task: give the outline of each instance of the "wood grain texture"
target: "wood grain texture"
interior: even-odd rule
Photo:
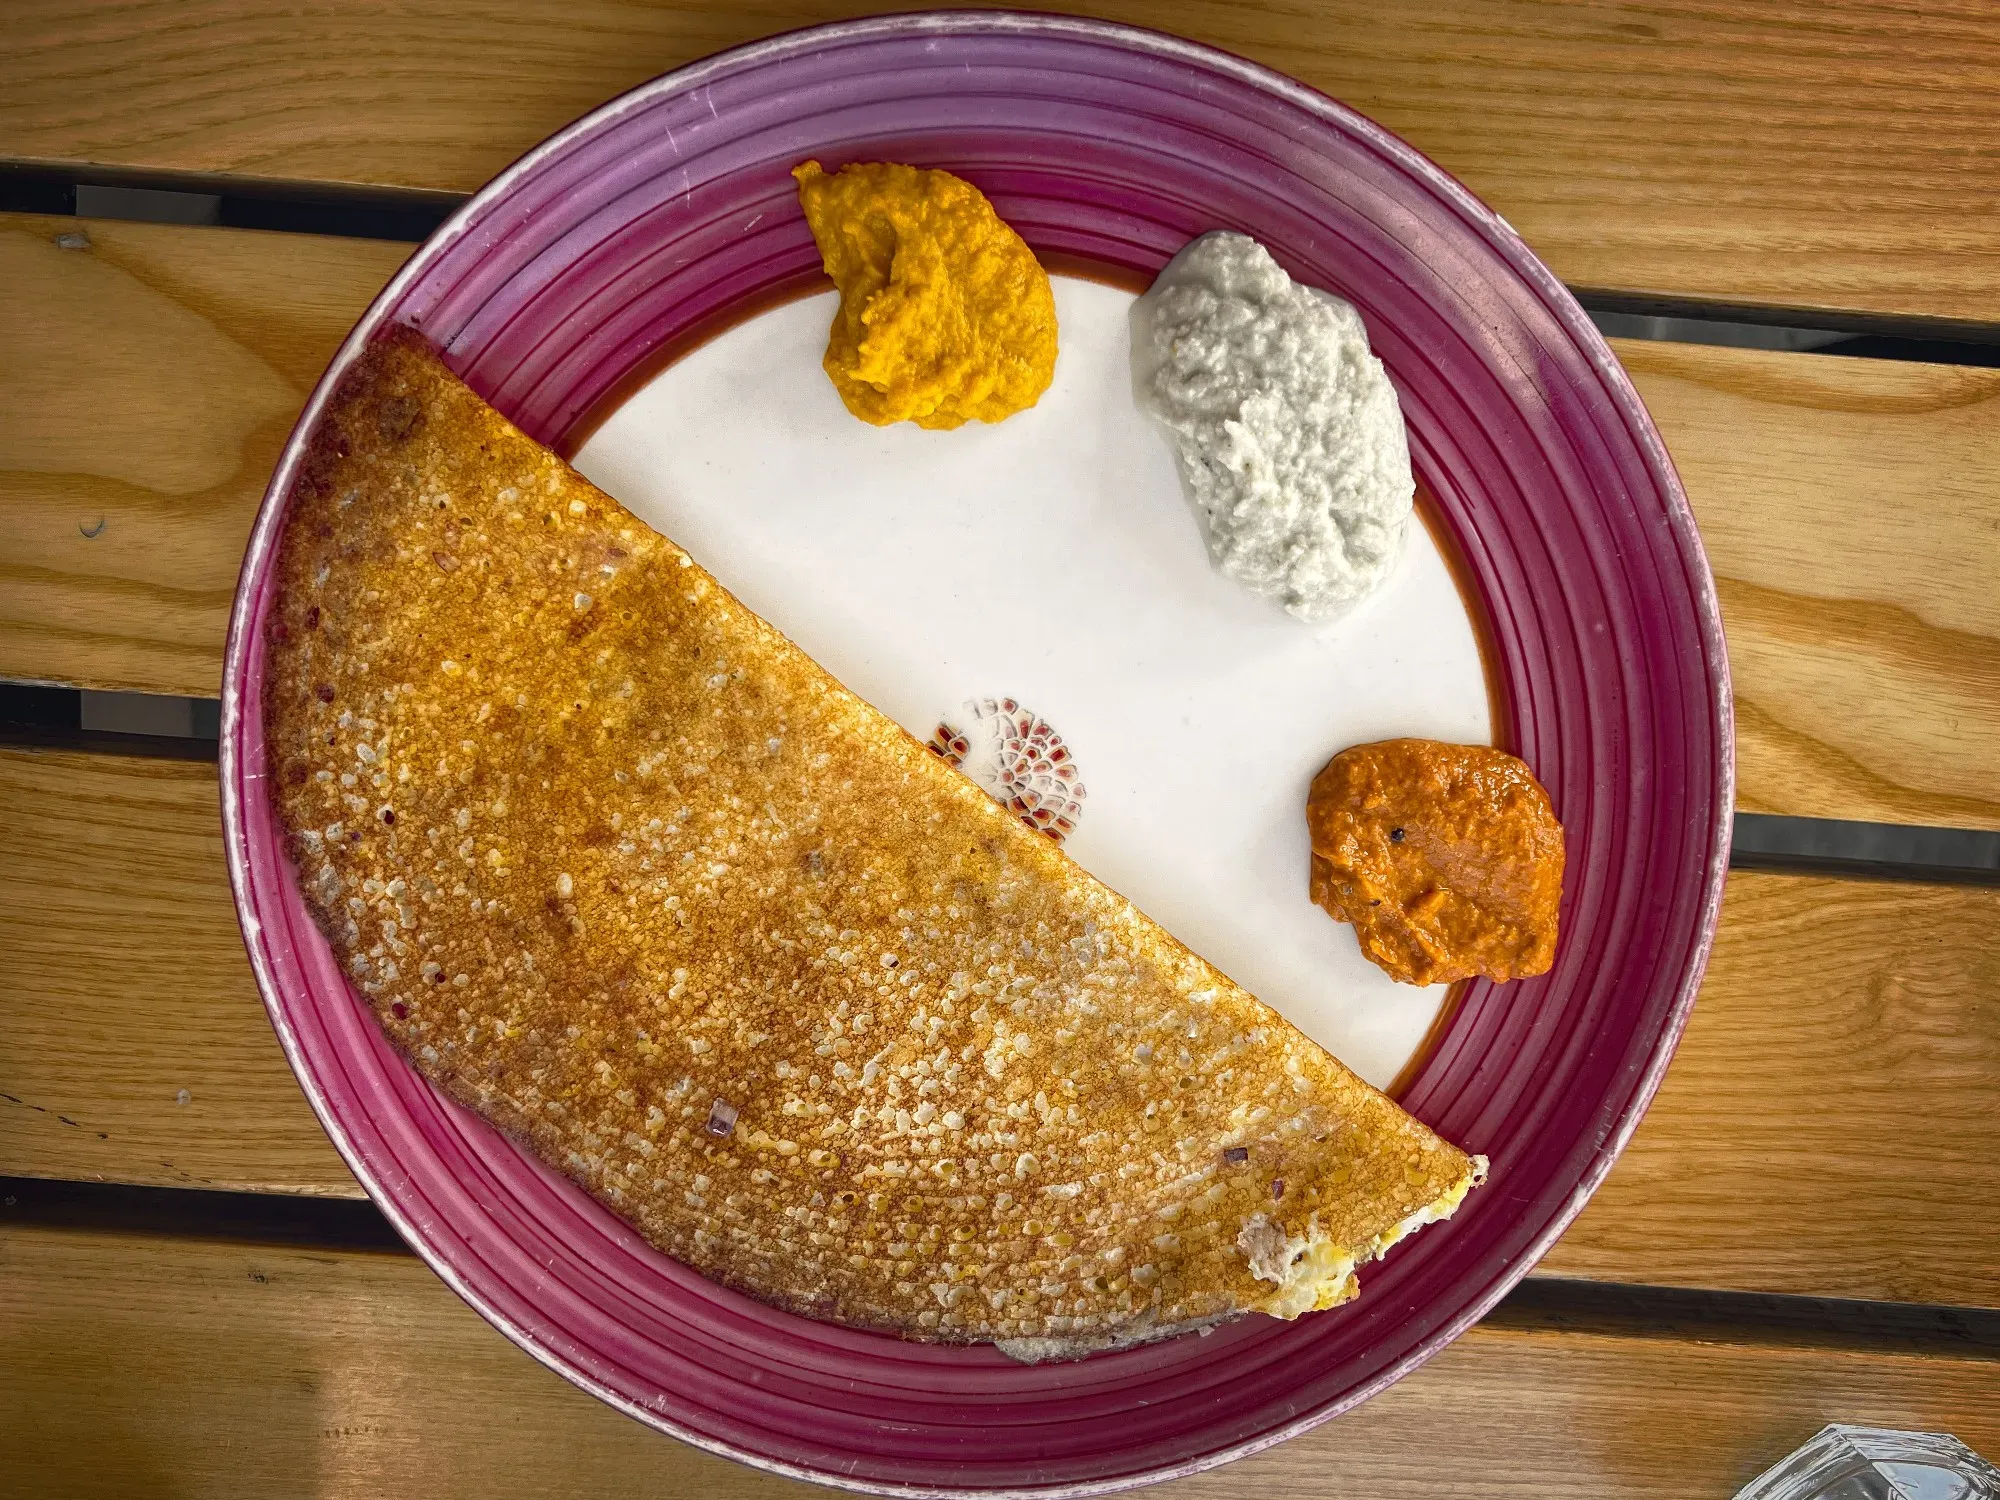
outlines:
[[[1739,806],[1755,812],[2000,829],[2000,594],[1992,585],[2000,544],[2000,370],[1619,340],[1614,345],[1660,428],[1694,505],[1721,596],[1737,707]]]
[[[250,976],[225,880],[214,766],[179,762],[0,751],[0,1174],[358,1196],[360,1191],[320,1128],[287,1068]]]
[[[1944,0],[1916,8],[1890,0],[1666,0],[1610,6],[1582,0],[1452,0],[1415,7],[1345,0],[1086,0],[1057,8],[1176,31],[1256,59],[1323,89],[1401,133],[1488,199],[1570,283],[1676,297],[1964,319],[2000,320],[2000,13],[1984,0]],[[0,57],[0,154],[31,160],[469,190],[568,120],[655,74],[718,49],[792,27],[881,10],[881,0],[752,0],[739,4],[578,0],[555,9],[520,0],[454,0],[423,6],[283,6],[257,0],[14,0]]]
[[[1740,874],[1732,878],[1709,977],[1663,1092],[1611,1179],[1544,1265],[1550,1272],[1637,1282],[2000,1307],[2000,1093],[2000,891]],[[299,1093],[258,1003],[227,901],[210,768],[94,756],[0,751],[0,1094],[0,1173],[358,1196]]]
[[[1603,1187],[1543,1264],[1544,1272],[1618,1280],[1868,1299],[2000,1306],[2000,946],[2000,891],[1737,873],[1732,876],[1708,976],[1676,1058],[1642,1126]]]
[[[0,1453],[21,1494],[85,1497],[149,1494],[316,1497],[410,1494],[490,1500],[547,1495],[779,1497],[816,1491],[702,1454],[652,1433],[570,1386],[507,1343],[418,1262],[402,1256],[324,1253],[38,1229],[0,1231]],[[1158,1491],[1181,1500],[1326,1496],[1687,1500],[1725,1496],[1832,1419],[1953,1432],[1986,1453],[2000,1448],[2000,1363],[1985,1360],[1487,1328],[1476,1329],[1410,1377],[1344,1418],[1265,1453]]]
[[[221,644],[247,529],[287,431],[340,340],[410,248],[364,241],[26,216],[0,216],[0,476],[0,671],[14,678],[207,696],[219,693]]]
[[[2000,596],[1989,586],[2000,530],[2000,371],[1617,340],[1689,487],[1721,586],[1738,698],[1740,802],[1748,810],[2000,829]],[[0,676],[205,695],[217,692],[228,603],[248,528],[277,448],[305,392],[405,248],[362,241],[0,215],[0,283],[27,289],[0,301],[0,536]],[[89,248],[60,250],[57,237],[82,232]]]

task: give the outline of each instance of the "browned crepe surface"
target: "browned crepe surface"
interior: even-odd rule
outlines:
[[[372,347],[345,380],[315,434],[283,538],[266,676],[267,757],[304,891],[347,973],[414,1065],[702,1273],[794,1312],[935,1340],[1055,1340],[1041,1352],[1074,1352],[1262,1308],[1298,1312],[1271,1275],[1274,1254],[1373,1246],[1472,1179],[1472,1163],[1179,943],[834,680],[682,552],[509,425],[407,332]]]

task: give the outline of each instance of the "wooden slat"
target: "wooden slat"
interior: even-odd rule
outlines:
[[[2000,370],[1619,340],[1616,346],[1662,432],[1692,500],[1720,591],[1737,707],[1739,807],[1772,813],[2000,829],[2000,591],[1992,586],[2000,542]]]
[[[1341,98],[1401,133],[1487,197],[1571,283],[1678,297],[1968,319],[2000,318],[2000,16],[1986,0],[1946,0],[1916,8],[1890,0],[1658,0],[1609,8],[1576,0],[1453,0],[1387,7],[1363,0],[1089,0],[1059,7],[1184,33],[1265,62]],[[647,77],[717,49],[791,27],[875,10],[880,0],[758,0],[736,5],[578,0],[553,9],[524,0],[454,0],[420,7],[280,6],[253,0],[14,0],[0,60],[0,155],[43,161],[469,190],[566,121]]]
[[[247,529],[282,443],[312,385],[361,310],[408,253],[409,246],[238,231],[0,215],[0,478],[0,675],[103,687],[214,696],[219,692],[221,644]]]
[[[0,752],[0,1173],[185,1186],[359,1196],[360,1191],[314,1118],[285,1062],[251,979],[226,885],[213,766],[172,761]]]
[[[1604,1186],[1543,1264],[1545,1272],[1629,1281],[1855,1298],[2000,1306],[2000,976],[2000,891],[1736,873],[1732,878],[1707,979],[1677,1056],[1641,1128]]]
[[[2000,517],[2000,371],[1620,341],[1617,346],[1654,411],[1692,494],[1722,587],[1738,695],[1742,806],[1758,811],[2000,829],[2000,595],[1988,583]],[[0,301],[0,536],[0,676],[211,695],[243,539],[277,445],[304,392],[404,248],[361,241],[0,215],[0,283],[21,291]],[[56,237],[82,232],[92,248],[62,251]]]
[[[1732,879],[1710,976],[1666,1086],[1619,1168],[1545,1264],[1554,1273],[1664,1284],[2000,1307],[2000,1093],[2000,891],[1740,874]],[[0,1092],[0,1173],[332,1194],[358,1193],[301,1099],[259,1007],[226,900],[209,767],[108,757],[0,751]]]
[[[487,1500],[547,1495],[781,1497],[814,1492],[664,1440],[571,1387],[501,1339],[414,1259],[38,1229],[0,1231],[0,1455],[20,1494],[111,1497],[161,1493],[299,1497],[396,1493]],[[1559,1500],[1711,1500],[1728,1494],[1832,1419],[1956,1433],[1976,1449],[2000,1451],[2000,1363],[1982,1359],[1486,1328],[1473,1332],[1397,1386],[1334,1423],[1263,1454],[1159,1491],[1179,1499],[1348,1495]]]

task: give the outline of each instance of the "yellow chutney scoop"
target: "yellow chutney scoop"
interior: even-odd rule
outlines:
[[[831,176],[810,160],[795,170],[801,205],[841,300],[829,336],[823,366],[851,413],[878,426],[908,420],[927,428],[953,429],[972,419],[994,423],[1035,404],[1052,380],[1057,350],[1056,312],[1049,278],[1033,253],[976,187],[946,172],[882,163],[849,165]]]

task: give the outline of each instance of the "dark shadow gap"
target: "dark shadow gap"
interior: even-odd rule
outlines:
[[[162,695],[84,691],[71,688],[0,682],[0,746],[44,750],[81,752],[214,763],[218,759],[219,701]]]
[[[1571,295],[1594,317],[1664,319],[1742,329],[1806,330],[1839,335],[1896,337],[1944,350],[2000,345],[2000,323],[1807,307],[1731,303],[1690,298],[1672,298],[1570,286]],[[1690,338],[1688,342],[1713,342],[1704,338]]]
[[[1735,816],[1730,868],[1962,885],[2000,885],[2000,832],[1783,816],[1738,812]]]
[[[58,168],[0,162],[0,212],[59,214],[140,222],[195,224],[417,243],[426,238],[467,199],[464,194],[386,187],[356,187],[190,172]]]
[[[409,1253],[406,1244],[369,1200],[72,1181],[24,1177],[0,1177],[0,1224],[179,1237],[325,1249]]]
[[[1867,1349],[1876,1352],[2000,1360],[2000,1311],[1973,1307],[1869,1301],[1797,1295],[1684,1288],[1534,1276],[1518,1285],[1485,1320],[1491,1326],[1529,1332],[1554,1332],[1823,1349]]]

